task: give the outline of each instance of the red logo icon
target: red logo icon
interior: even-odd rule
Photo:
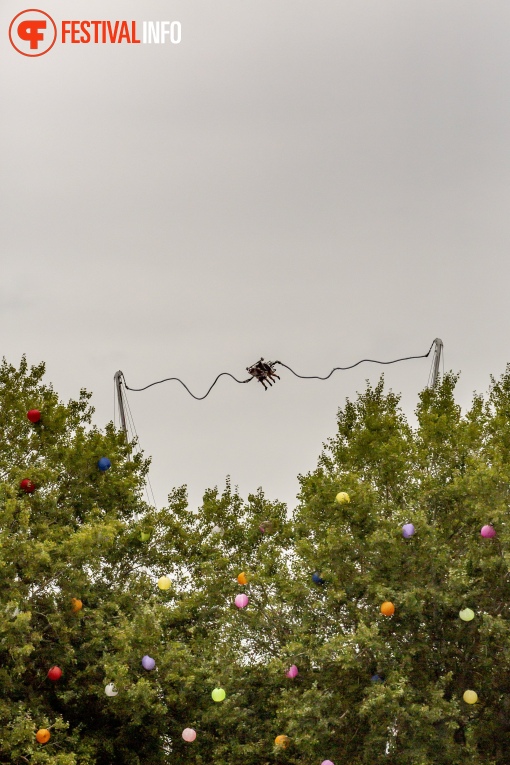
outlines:
[[[23,55],[35,57],[40,56],[46,53],[52,48],[56,41],[57,35],[57,30],[54,20],[46,13],[36,9],[31,9],[20,12],[16,15],[11,22],[9,29],[9,38],[11,43],[16,50]]]

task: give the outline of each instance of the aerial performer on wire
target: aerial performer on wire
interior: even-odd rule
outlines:
[[[261,356],[261,359],[252,366],[245,369],[263,385],[265,390],[267,390],[266,381],[271,387],[272,385],[271,379],[274,383],[276,377],[279,381],[281,378],[276,373],[274,366],[274,364],[279,362],[265,362]]]

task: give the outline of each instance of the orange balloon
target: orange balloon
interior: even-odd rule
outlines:
[[[51,735],[49,730],[45,729],[39,729],[36,734],[36,738],[37,742],[43,744],[48,742],[50,738]]]
[[[71,601],[71,606],[73,613],[76,613],[82,609],[83,605],[82,601],[81,600],[76,598],[72,598]]]
[[[290,745],[290,740],[288,736],[284,735],[278,735],[275,739],[275,745],[282,748],[286,748]]]
[[[243,572],[242,572],[238,575],[237,580],[240,585],[246,585],[248,581],[245,573]]]
[[[395,610],[395,607],[393,603],[388,601],[385,601],[381,606],[380,610],[382,614],[386,616],[390,616],[394,614]]]

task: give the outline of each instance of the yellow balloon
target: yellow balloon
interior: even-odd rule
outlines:
[[[335,499],[338,504],[343,504],[350,503],[350,498],[348,493],[346,492],[340,492],[336,495]]]
[[[83,604],[81,600],[77,598],[72,598],[71,601],[71,609],[73,613],[77,613],[78,612],[83,608]]]
[[[162,590],[168,590],[171,586],[171,582],[170,578],[166,576],[163,576],[159,578],[158,583],[158,587]]]
[[[463,699],[466,703],[470,704],[474,704],[478,701],[478,697],[476,692],[471,690],[466,690],[463,695]]]

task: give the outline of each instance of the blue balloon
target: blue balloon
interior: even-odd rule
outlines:
[[[98,467],[100,471],[104,472],[111,468],[111,462],[108,458],[104,457],[103,457],[98,460],[97,467]]]
[[[371,681],[374,683],[379,683],[383,682],[383,678],[378,674],[376,673],[371,677]]]
[[[315,584],[319,584],[321,585],[325,583],[325,580],[322,578],[321,577],[318,572],[314,572],[312,575],[312,579]]]

